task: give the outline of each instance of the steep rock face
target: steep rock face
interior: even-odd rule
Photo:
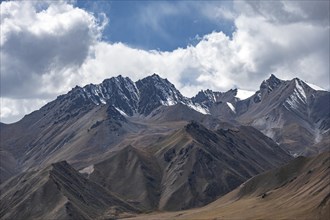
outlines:
[[[237,89],[232,89],[226,92],[216,92],[208,89],[206,90],[202,90],[195,96],[190,99],[195,103],[198,103],[205,106],[210,107],[214,104],[217,103],[227,102],[234,103],[239,100],[238,99],[236,96],[237,94]]]
[[[154,74],[136,82],[137,87],[140,92],[140,98],[138,112],[144,115],[149,115],[153,110],[162,105],[170,106],[179,103],[184,103],[186,100],[176,88],[166,79],[161,79],[158,75]]]
[[[100,217],[111,218],[115,218],[122,214],[135,212],[139,211],[130,205],[99,185],[86,179],[69,165],[65,161],[56,163],[45,169],[38,171],[31,171],[22,174],[12,179],[1,186],[0,206],[1,210],[0,215],[1,219],[94,219]]]
[[[94,103],[98,104],[111,103],[113,106],[118,108],[124,112],[128,115],[132,116],[135,112],[137,108],[139,97],[139,92],[134,82],[127,77],[123,78],[120,74],[119,76],[104,80],[100,85],[95,85],[85,86],[84,89],[90,98],[91,97],[94,101],[95,99]]]
[[[203,90],[199,91],[197,95],[191,98],[192,102],[197,103],[198,103],[207,107],[211,107],[214,103],[222,101],[221,98],[223,95],[223,93],[219,92],[215,92],[211,90],[207,89],[208,90]]]
[[[236,111],[235,107],[238,100],[239,102],[239,98],[236,97],[237,93],[237,89],[232,89],[226,92],[215,92],[209,89],[204,91],[203,90],[199,92],[196,96],[191,98],[192,102],[196,104],[198,104],[205,108],[211,115],[220,119],[224,121],[229,121],[234,119],[236,115]]]
[[[120,74],[118,77],[113,77],[109,79],[104,80],[101,84],[91,84],[87,85],[82,88],[77,86],[68,93],[68,94],[60,96],[55,101],[56,104],[65,100],[69,100],[70,102],[77,103],[81,108],[86,103],[97,105],[109,103],[124,112],[128,115],[132,116],[136,111],[139,99],[139,92],[136,87],[135,83],[127,77],[123,78]]]
[[[283,82],[283,81],[279,79],[274,75],[272,73],[269,79],[265,80],[261,83],[259,93],[260,91],[260,100],[265,99],[267,96],[269,94],[274,90],[280,86]]]
[[[151,76],[149,76],[140,80],[135,83],[127,77],[122,77],[121,75],[104,80],[101,84],[91,84],[87,85],[82,88],[78,86],[74,88],[67,94],[58,97],[48,109],[53,108],[60,103],[70,103],[70,106],[64,106],[60,109],[64,109],[69,112],[78,107],[79,108],[89,105],[97,105],[108,104],[113,106],[118,110],[126,115],[131,116],[135,114],[141,114],[146,116],[152,112],[153,110],[162,105],[169,106],[179,103],[186,103],[190,100],[184,97],[167,79],[160,78],[156,73]]]

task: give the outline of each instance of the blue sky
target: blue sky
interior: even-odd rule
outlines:
[[[293,0],[263,1],[234,0],[230,1],[112,1],[62,0],[60,1],[1,1],[0,64],[1,74],[0,121],[8,123],[16,121],[32,111],[39,108],[59,95],[64,94],[77,85],[82,86],[91,83],[97,84],[108,78],[120,75],[129,77],[134,81],[155,73],[169,80],[186,96],[191,97],[204,88],[216,91],[226,91],[233,88],[256,91],[263,80],[274,74],[281,79],[291,79],[296,77],[329,90],[330,17],[329,0],[297,1]]]
[[[179,47],[185,48],[188,45],[194,45],[199,42],[200,38],[205,35],[214,31],[218,32],[221,31],[230,37],[235,28],[232,20],[224,20],[220,21],[206,16],[200,11],[200,4],[214,4],[228,8],[232,8],[232,1],[224,1],[220,2],[208,1],[201,2],[195,1],[92,1],[78,0],[76,3],[77,7],[83,8],[95,14],[105,13],[109,20],[109,23],[103,32],[103,40],[110,42],[122,42],[133,47],[149,50],[172,51]]]

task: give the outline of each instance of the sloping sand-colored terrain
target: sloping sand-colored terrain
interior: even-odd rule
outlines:
[[[299,157],[282,167],[259,175],[252,178],[233,191],[224,196],[212,203],[202,208],[193,209],[179,212],[168,212],[139,216],[129,219],[277,219],[330,219],[330,151],[311,158]]]

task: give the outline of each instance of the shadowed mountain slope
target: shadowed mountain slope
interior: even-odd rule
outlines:
[[[157,209],[160,192],[161,170],[157,162],[153,156],[142,150],[136,149],[131,146],[127,146],[121,150],[113,153],[108,159],[97,164],[93,165],[93,172],[88,176],[91,180],[96,182],[121,196],[129,201],[137,207],[144,210],[152,210]]]
[[[236,189],[212,203],[202,208],[195,209],[178,212],[171,212],[139,216],[129,219],[228,219],[303,219],[307,220],[314,219],[327,220],[330,216],[330,153],[326,152],[312,158],[299,157],[284,166],[261,174],[248,180]]]
[[[119,215],[123,215],[138,211],[137,209],[120,199],[114,194],[95,183],[90,181],[85,178],[64,161],[56,163],[45,169],[38,171],[30,171],[19,175],[11,179],[1,186],[0,206],[1,208],[0,215],[1,219],[95,219],[101,217],[114,218]]]
[[[112,191],[118,193],[121,197],[134,202],[139,207],[153,210],[157,209],[164,210],[178,210],[201,206],[210,202],[233,189],[252,176],[264,171],[278,166],[292,158],[270,139],[252,127],[242,127],[236,130],[224,130],[212,131],[197,122],[191,122],[183,128],[176,131],[172,134],[158,139],[157,143],[151,144],[143,149],[139,149],[129,146],[115,153],[103,162],[95,164],[89,178]]]

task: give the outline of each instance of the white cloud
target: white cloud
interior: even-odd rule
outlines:
[[[1,122],[6,123],[10,123],[16,121],[20,119],[25,115],[30,113],[35,110],[37,110],[42,106],[46,104],[51,100],[45,99],[10,99],[1,97],[0,102],[0,106],[1,106],[0,110]]]
[[[66,91],[77,84],[82,86],[89,83],[99,83],[104,79],[121,74],[137,80],[155,72],[169,79],[185,96],[193,96],[198,90],[207,88],[223,91],[236,87],[251,90],[257,89],[261,81],[268,77],[270,73],[275,73],[279,78],[288,79],[299,77],[329,90],[329,9],[324,9],[327,5],[316,3],[310,11],[311,3],[291,2],[284,1],[278,2],[239,2],[235,3],[235,11],[226,14],[223,7],[214,8],[221,10],[216,15],[215,19],[232,19],[235,23],[236,29],[231,38],[220,32],[213,32],[203,37],[197,45],[168,52],[154,51],[149,51],[133,48],[121,43],[108,43],[97,40],[103,27],[91,14],[65,3],[52,5],[45,12],[37,12],[34,5],[30,3],[9,2],[11,9],[5,9],[1,6],[1,13],[5,12],[6,21],[2,17],[1,26],[5,28],[1,33],[4,43],[1,42],[2,55],[1,60],[5,67],[1,69],[1,79],[6,85],[1,95],[12,101],[11,105],[7,99],[5,106],[1,105],[1,121],[8,119],[10,110],[17,115],[25,115],[26,111],[19,110],[18,105],[30,105],[15,98],[22,96],[26,98],[31,97],[35,99],[53,98],[57,95]],[[41,102],[31,100],[31,110],[40,106]],[[176,13],[175,9],[171,8],[165,13]],[[15,16],[15,13],[23,13],[22,16]],[[46,20],[46,24],[41,20],[42,15]]]
[[[1,95],[13,98],[38,98],[42,96],[52,97],[59,92],[50,90],[44,91],[44,87],[50,82],[54,84],[59,83],[58,80],[65,81],[69,80],[64,77],[68,71],[75,72],[89,55],[91,46],[96,42],[101,33],[102,25],[99,25],[93,16],[82,9],[76,8],[69,4],[60,2],[51,4],[43,10],[38,10],[38,2],[1,2]]]

